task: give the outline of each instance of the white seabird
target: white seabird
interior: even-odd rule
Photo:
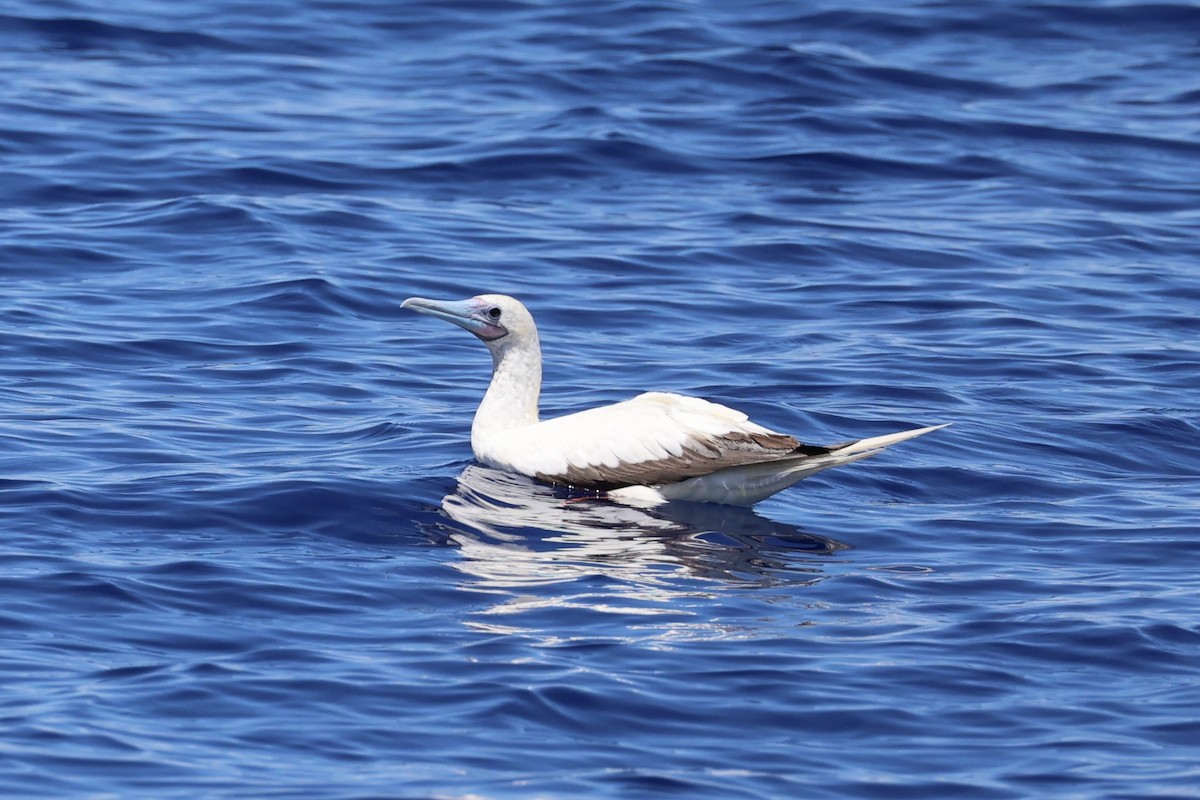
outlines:
[[[662,392],[645,393],[625,401],[543,421],[538,412],[542,368],[540,344],[534,320],[523,304],[510,296],[487,294],[460,301],[442,301],[413,297],[401,306],[451,322],[481,338],[493,356],[491,383],[475,415],[470,435],[475,458],[484,464],[560,485],[601,492],[614,499],[652,506],[672,499],[749,506],[819,471],[870,456],[896,443],[946,426],[938,425],[828,446],[809,445],[751,422],[744,413],[703,399]]]

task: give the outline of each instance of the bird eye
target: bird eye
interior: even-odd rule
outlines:
[[[492,320],[498,320],[501,316],[501,310],[497,307],[492,307],[488,312],[488,314]]]

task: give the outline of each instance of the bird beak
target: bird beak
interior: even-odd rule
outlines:
[[[475,298],[461,301],[442,301],[415,297],[404,300],[401,307],[451,322],[469,331],[482,340],[489,341],[500,338],[508,334],[507,329],[492,322],[486,315],[486,304]]]

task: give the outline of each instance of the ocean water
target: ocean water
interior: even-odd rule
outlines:
[[[186,1],[7,0],[0,16],[0,608],[0,796],[18,798],[1176,798],[1200,796],[1200,8],[1183,2],[716,2],[712,0]],[[954,426],[804,482],[750,510],[682,505],[644,512],[601,501],[572,503],[552,489],[471,463],[468,426],[491,367],[485,348],[461,330],[399,309],[408,295],[459,298],[490,291],[520,296],[539,320],[546,357],[545,414],[567,413],[653,389],[695,394],[742,408],[759,422],[820,444],[948,421]]]

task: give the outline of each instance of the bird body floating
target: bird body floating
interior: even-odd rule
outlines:
[[[510,296],[488,294],[457,302],[410,298],[402,306],[461,326],[485,342],[493,357],[492,380],[474,418],[470,437],[476,459],[485,464],[556,484],[604,493],[614,499],[648,506],[675,499],[749,506],[819,471],[868,457],[895,443],[945,427],[938,425],[828,446],[809,445],[751,422],[744,413],[703,399],[662,392],[645,393],[625,401],[543,421],[537,413],[541,382],[541,350],[535,322],[525,306]]]

